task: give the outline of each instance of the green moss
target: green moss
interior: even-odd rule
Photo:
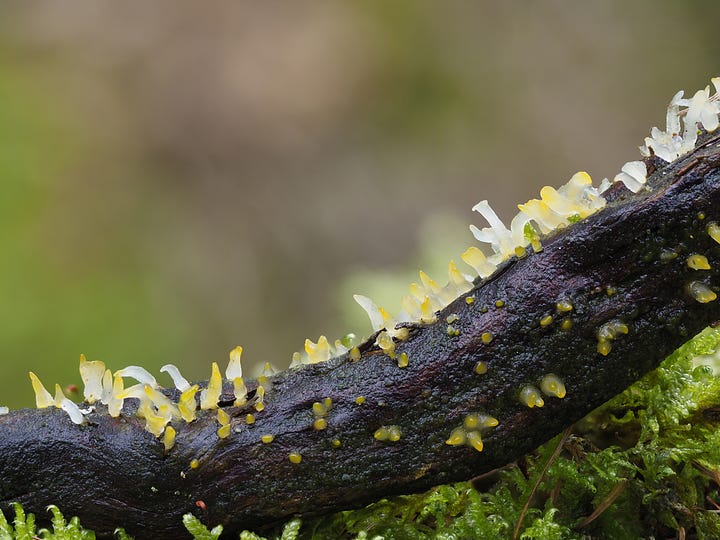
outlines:
[[[473,482],[441,486],[422,494],[382,500],[358,510],[305,520],[295,519],[265,537],[245,530],[239,537],[244,540],[382,539],[391,540],[482,538],[559,539],[603,538],[622,539],[682,536],[709,539],[720,538],[720,517],[714,503],[720,504],[720,381],[709,366],[698,365],[697,356],[711,363],[720,344],[720,329],[708,329],[674,353],[657,369],[578,423],[573,429],[501,471]],[[76,517],[67,522],[56,507],[50,506],[51,529],[36,530],[34,517],[15,504],[15,519],[12,525],[0,513],[0,540],[43,538],[77,540],[94,538],[94,534],[81,528]],[[217,539],[223,530],[219,525],[211,530],[189,513],[182,522],[195,539]],[[122,540],[130,538],[120,529],[115,535]]]

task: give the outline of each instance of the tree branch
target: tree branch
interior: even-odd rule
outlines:
[[[251,404],[239,408],[221,399],[221,407],[232,417],[229,437],[218,439],[215,411],[202,411],[195,422],[178,426],[175,446],[166,453],[162,442],[144,430],[144,422],[127,406],[119,418],[111,418],[102,404],[78,427],[59,409],[15,410],[0,418],[0,508],[16,500],[40,515],[53,503],[100,533],[110,534],[118,524],[140,538],[170,539],[182,536],[181,515],[191,511],[212,525],[222,523],[228,532],[272,523],[296,514],[319,514],[362,505],[384,496],[423,490],[438,484],[467,479],[507,463],[534,449],[634,382],[680,345],[720,317],[720,304],[699,283],[717,292],[720,246],[705,230],[709,222],[720,221],[720,147],[717,136],[703,139],[695,151],[669,165],[656,158],[649,159],[648,189],[634,195],[617,185],[608,192],[608,207],[544,240],[544,250],[510,262],[444,309],[433,324],[409,326],[409,339],[396,343],[396,354],[407,353],[410,362],[403,369],[370,340],[362,344],[360,361],[346,356],[274,375],[266,386],[265,410],[256,414]],[[543,396],[544,407],[529,407],[520,401],[521,391],[530,384],[538,388],[547,374],[554,374],[566,383],[565,398]],[[314,429],[313,403],[332,399],[325,429]],[[474,426],[466,418],[474,412],[498,419],[498,426]],[[701,253],[710,261],[710,270],[690,268],[688,256]],[[399,426],[400,440],[376,440],[394,430],[381,427]],[[482,434],[483,451],[473,448],[472,430]],[[459,335],[448,331],[447,317],[453,314]],[[255,413],[255,424],[246,424],[248,412]],[[290,453],[301,455],[300,463],[290,462]],[[476,372],[478,362],[485,362],[486,373]],[[274,436],[270,444],[260,441],[266,433]]]

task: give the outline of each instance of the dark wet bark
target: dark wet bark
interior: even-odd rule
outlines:
[[[404,369],[369,342],[362,347],[362,358],[356,363],[345,357],[272,376],[264,411],[257,413],[255,425],[246,425],[245,416],[253,407],[226,407],[234,426],[229,438],[218,440],[215,411],[201,413],[195,423],[178,425],[177,445],[166,455],[161,442],[143,429],[144,421],[126,413],[114,420],[99,407],[87,426],[75,426],[60,409],[14,411],[0,418],[0,507],[19,500],[27,509],[44,516],[46,505],[56,504],[68,515],[78,515],[85,526],[107,534],[120,524],[139,538],[178,538],[184,534],[180,516],[192,511],[210,525],[222,523],[228,532],[270,524],[297,514],[315,514],[355,507],[392,494],[407,493],[474,476],[510,462],[537,447],[641,377],[685,341],[720,318],[720,300],[701,304],[689,294],[688,283],[698,281],[717,291],[720,247],[706,232],[707,223],[720,220],[720,155],[716,138],[706,138],[698,150],[670,165],[648,160],[649,167],[659,166],[649,181],[650,189],[633,196],[620,187],[611,190],[609,207],[543,241],[543,251],[508,263],[492,277],[442,310],[435,324],[412,326],[409,339],[397,344],[397,353],[407,352],[410,364]],[[499,425],[483,433],[484,451],[444,443],[470,412],[484,412],[498,419]],[[537,385],[548,372],[562,377],[568,389],[565,399],[546,397],[543,408],[528,408],[517,397],[524,385]],[[608,356],[598,354],[598,328],[612,320],[627,325],[629,332],[614,339]],[[332,398],[326,430],[313,430],[312,403]],[[372,433],[386,425],[399,425],[403,435],[398,442],[377,442]],[[693,253],[707,256],[711,270],[692,270],[685,261]],[[458,336],[448,335],[446,317],[456,313]],[[558,312],[555,305],[563,299],[572,302],[572,312]],[[479,360],[487,363],[487,373],[478,376],[474,369]],[[301,454],[302,461],[296,464],[287,459],[291,451]],[[495,337],[488,345],[480,337],[487,331]],[[263,434],[275,435],[268,445],[259,440]],[[554,316],[550,325],[539,324],[548,314]],[[192,459],[200,460],[198,469],[189,467]]]

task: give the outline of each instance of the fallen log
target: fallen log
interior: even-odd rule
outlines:
[[[78,515],[85,526],[108,536],[119,525],[138,538],[177,538],[183,536],[182,516],[190,511],[211,525],[222,524],[227,533],[282,521],[294,515],[315,515],[359,506],[392,494],[416,492],[439,484],[468,479],[514,460],[543,443],[634,382],[684,342],[720,318],[719,286],[720,252],[720,136],[705,133],[693,151],[668,164],[654,155],[644,160],[649,172],[646,187],[634,194],[617,184],[606,192],[607,205],[600,211],[542,239],[542,250],[513,257],[433,316],[436,322],[403,323],[403,336],[382,349],[375,334],[356,349],[325,362],[297,367],[247,384],[247,402],[237,405],[232,381],[226,381],[215,405],[230,417],[224,422],[215,407],[199,411],[194,422],[173,424],[177,433],[171,445],[147,431],[146,420],[137,416],[138,403],[132,398],[117,417],[98,401],[79,426],[58,407],[12,411],[0,417],[0,510],[17,501],[30,511],[42,514],[48,505],[58,505],[66,515]],[[180,391],[163,391],[176,402]],[[259,386],[266,392],[258,407]]]

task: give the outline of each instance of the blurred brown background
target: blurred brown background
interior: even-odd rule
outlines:
[[[720,2],[614,1],[376,1],[94,2],[74,3],[4,1],[0,7],[0,373],[0,405],[23,406],[33,403],[27,370],[35,370],[47,384],[77,382],[78,353],[105,360],[114,370],[132,363],[155,369],[167,362],[177,363],[190,378],[206,378],[210,361],[225,363],[229,349],[242,343],[248,363],[270,361],[283,368],[306,337],[338,337],[350,330],[368,333],[369,325],[350,295],[355,292],[372,295],[394,312],[417,268],[439,268],[473,241],[466,224],[483,222],[469,208],[486,197],[506,220],[544,184],[561,185],[577,170],[587,170],[597,182],[634,158],[651,125],[663,125],[665,104],[678,88],[695,91],[720,72],[720,47],[716,39]]]

